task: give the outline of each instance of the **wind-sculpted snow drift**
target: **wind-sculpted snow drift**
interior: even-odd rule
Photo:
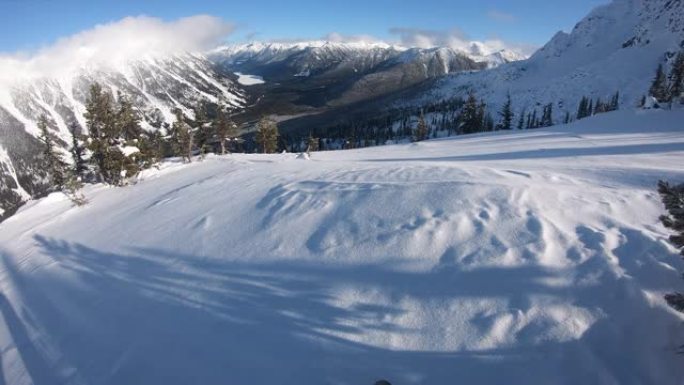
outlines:
[[[125,384],[249,383],[260,384],[370,384],[382,376],[397,384],[678,384],[684,377],[677,347],[684,342],[683,318],[663,302],[662,295],[681,285],[682,261],[667,241],[668,231],[657,221],[662,209],[655,187],[657,179],[683,180],[684,112],[624,111],[600,115],[568,126],[523,133],[505,132],[360,150],[314,153],[309,161],[292,154],[215,156],[193,164],[165,163],[160,171],[146,171],[138,184],[122,188],[91,186],[84,192],[91,203],[75,208],[59,193],[29,204],[0,225],[0,347],[3,351],[0,382],[11,384]]]

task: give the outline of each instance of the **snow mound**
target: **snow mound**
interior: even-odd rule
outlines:
[[[0,225],[0,340],[4,383],[163,384],[210,383],[369,384],[382,376],[398,384],[496,383],[529,384],[677,384],[684,375],[676,347],[684,342],[683,318],[665,305],[662,294],[681,286],[682,261],[666,241],[668,233],[657,221],[662,209],[654,186],[659,178],[684,181],[684,111],[649,110],[608,113],[567,126],[524,132],[505,132],[359,150],[316,153],[316,162],[282,161],[282,155],[229,155],[190,164],[168,163],[158,171],[148,170],[140,183],[123,188],[91,186],[84,192],[91,203],[80,208],[53,196],[30,205]]]

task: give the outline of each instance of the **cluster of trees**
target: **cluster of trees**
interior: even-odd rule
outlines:
[[[167,141],[166,147],[170,150],[164,155],[181,157],[185,162],[191,162],[194,154],[198,153],[202,155],[211,152],[223,155],[230,151],[238,149],[238,126],[232,119],[227,109],[221,101],[212,110],[201,100],[192,110],[194,118],[189,118],[180,108],[174,111],[175,119],[170,128],[167,136],[161,139]]]
[[[665,103],[669,103],[678,100],[684,103],[684,51],[678,53],[674,61],[669,74],[666,74],[662,64],[658,66],[655,77],[649,91],[649,95],[655,98],[658,102]]]
[[[684,257],[684,184],[672,185],[661,180],[658,184],[658,190],[664,204],[667,214],[659,217],[664,226],[672,230],[674,234],[670,236],[669,240],[680,252]],[[684,293],[678,292],[665,295],[665,299],[670,306],[680,312],[684,312]],[[684,345],[680,349],[684,354]]]
[[[79,173],[82,169],[83,163],[75,162],[74,168],[70,168],[55,143],[55,139],[48,129],[49,125],[47,117],[43,115],[39,118],[38,127],[40,131],[39,139],[43,145],[43,158],[49,180],[50,187],[49,192],[56,191],[63,191],[76,205],[81,205],[86,203],[85,198],[78,192],[82,185],[79,177]],[[82,154],[83,148],[78,142],[76,147],[72,149],[72,154],[79,158]]]
[[[538,114],[536,108],[531,112],[526,113],[523,110],[519,116],[517,127],[519,129],[532,129],[544,127],[549,127],[554,124],[553,113],[553,104],[549,103],[543,107],[541,115]]]
[[[577,113],[576,117],[578,120],[598,114],[617,110],[619,109],[620,97],[619,92],[616,92],[612,97],[610,101],[603,102],[600,97],[595,101],[591,98],[587,97],[583,97],[580,102]]]
[[[78,191],[83,182],[101,182],[113,185],[123,185],[142,170],[153,166],[164,157],[177,156],[189,162],[196,153],[203,154],[209,151],[224,154],[228,151],[227,143],[237,143],[238,127],[231,119],[227,109],[220,103],[212,110],[213,118],[209,119],[206,105],[200,102],[193,110],[194,119],[190,119],[179,108],[175,112],[175,120],[165,136],[161,131],[149,132],[141,128],[141,117],[131,101],[120,93],[114,96],[96,83],[90,87],[84,117],[86,122],[87,134],[82,133],[76,122],[70,126],[71,138],[70,148],[71,162],[67,162],[57,144],[57,138],[49,131],[50,123],[45,114],[39,118],[38,127],[41,133],[40,139],[43,144],[43,158],[53,191],[62,191],[79,204],[86,203]],[[276,147],[269,143],[264,146],[265,152],[274,152]],[[267,127],[275,132],[275,138],[277,142],[277,127],[274,122]]]

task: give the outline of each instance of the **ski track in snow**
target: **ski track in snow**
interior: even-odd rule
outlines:
[[[72,207],[59,193],[29,204],[0,226],[0,342],[2,354],[0,383],[12,384],[180,384],[195,383],[370,384],[382,376],[397,384],[534,384],[682,384],[684,371],[675,348],[684,342],[683,318],[666,306],[661,295],[681,287],[682,260],[666,242],[667,232],[657,221],[663,210],[654,186],[658,178],[680,181],[684,178],[684,112],[616,112],[551,129],[472,136],[385,147],[313,154],[311,160],[297,159],[296,154],[214,156],[193,164],[165,163],[161,170],[147,170],[138,184],[124,188],[87,187],[88,206]]]

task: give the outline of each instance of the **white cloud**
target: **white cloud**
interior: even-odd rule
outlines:
[[[216,17],[205,15],[199,15],[168,22],[160,19],[146,16],[130,17],[111,23],[103,24],[59,40],[51,45],[31,53],[4,55],[0,55],[0,75],[13,78],[58,75],[85,65],[118,65],[132,59],[199,51],[212,47],[233,31],[233,26]]]
[[[332,32],[323,37],[324,40],[332,42],[342,42],[365,43],[384,43],[383,41],[370,35],[344,35],[336,32]]]
[[[505,49],[528,57],[537,48],[531,45],[511,43],[500,39],[490,39],[479,41],[470,39],[464,32],[456,28],[448,31],[407,28],[401,28],[391,28],[390,33],[398,37],[398,43],[407,47],[429,48],[438,47],[448,47],[466,52],[472,55],[481,56],[485,56]]]

